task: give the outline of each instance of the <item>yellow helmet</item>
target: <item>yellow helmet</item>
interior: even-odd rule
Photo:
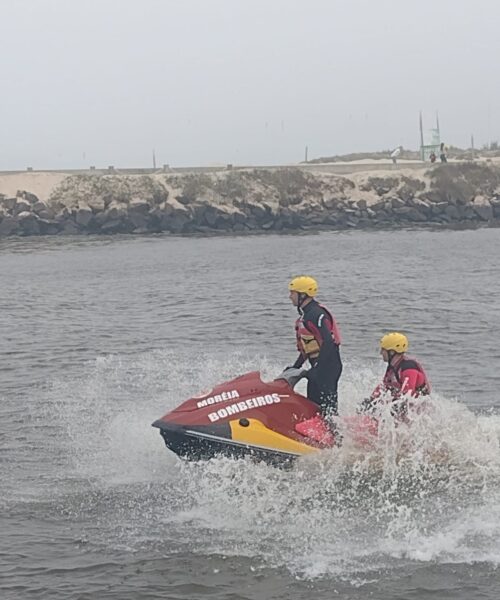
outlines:
[[[288,286],[289,291],[294,291],[300,293],[306,294],[308,296],[313,297],[317,294],[318,290],[318,285],[315,279],[309,276],[298,276],[291,280]]]
[[[409,345],[408,338],[404,334],[396,332],[392,332],[383,336],[380,341],[380,348],[389,351],[391,350],[397,353],[405,353],[408,349]]]

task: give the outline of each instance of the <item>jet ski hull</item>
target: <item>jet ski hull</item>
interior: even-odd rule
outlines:
[[[293,461],[302,454],[276,448],[257,446],[223,436],[223,432],[215,432],[206,427],[188,428],[173,424],[167,424],[159,420],[154,422],[153,426],[158,427],[167,448],[182,458],[189,460],[207,460],[220,457],[237,458],[235,459],[250,457],[258,461],[263,461],[269,464],[285,464]]]
[[[248,456],[274,464],[290,462],[302,456],[335,446],[338,440],[318,412],[318,406],[307,398],[295,392],[292,383],[283,378],[270,382],[262,382],[259,372],[252,372],[222,384],[207,393],[188,400],[153,423],[159,429],[167,447],[180,457],[192,460],[208,459],[220,456],[240,458]],[[354,417],[353,429],[365,436],[365,430],[372,437],[373,419],[367,425],[359,422],[363,417]]]

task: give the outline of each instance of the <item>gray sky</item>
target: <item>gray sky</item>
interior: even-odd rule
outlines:
[[[473,132],[477,146],[500,138],[500,1],[491,0],[219,0],[0,0],[0,170],[10,169],[103,166],[151,166],[154,147],[158,165],[279,164],[302,161],[306,144],[311,157],[402,146],[418,148],[418,110],[424,110],[424,124],[433,125],[437,108],[445,142],[466,147]]]

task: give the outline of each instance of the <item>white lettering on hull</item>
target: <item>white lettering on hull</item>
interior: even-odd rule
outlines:
[[[239,394],[237,390],[233,390],[229,391],[225,391],[220,394],[215,395],[207,398],[205,398],[197,403],[197,407],[202,408],[214,404],[237,398],[239,398]]]
[[[215,422],[226,417],[246,411],[250,409],[281,402],[280,396],[277,392],[272,394],[268,394],[264,396],[260,396],[235,403],[222,408],[214,412],[208,414],[208,417],[211,422]]]

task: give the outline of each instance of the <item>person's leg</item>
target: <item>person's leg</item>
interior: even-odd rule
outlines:
[[[327,417],[332,416],[338,416],[338,396],[337,389],[336,385],[334,386],[330,386],[327,388],[320,391],[320,405],[322,414]]]
[[[334,445],[339,446],[342,444],[342,436],[333,417],[338,416],[337,397],[337,387],[338,377],[334,377],[326,386],[322,381],[323,386],[315,381],[308,381],[307,394],[308,398],[318,405],[319,412],[324,422],[333,436]]]
[[[308,380],[307,389],[307,395],[308,399],[314,402],[320,406],[320,390],[317,385],[315,381],[311,380]]]
[[[337,382],[333,380],[331,381],[323,382],[309,381],[307,388],[307,397],[318,405],[322,416],[338,415],[337,404]]]

